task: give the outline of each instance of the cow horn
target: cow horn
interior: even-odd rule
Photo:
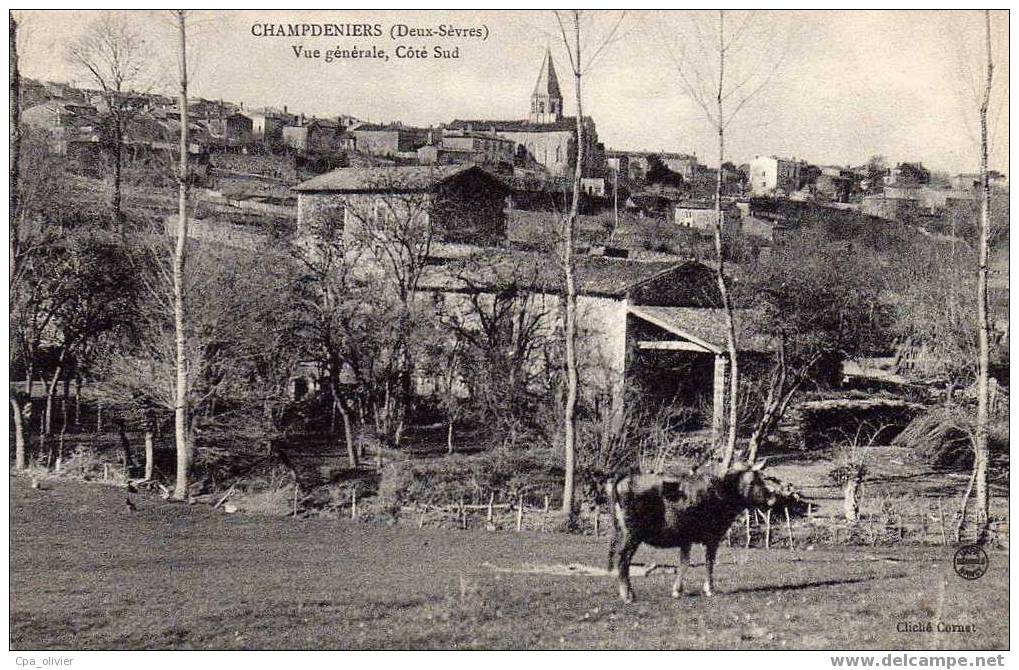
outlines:
[[[769,457],[764,457],[752,465],[751,468],[752,471],[761,471],[764,467]]]

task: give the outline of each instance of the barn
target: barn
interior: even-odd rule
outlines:
[[[727,366],[725,314],[720,305],[714,270],[701,262],[647,262],[600,256],[577,256],[576,261],[578,332],[578,353],[582,392],[607,395],[619,404],[627,392],[638,392],[648,400],[710,408],[711,425],[718,430],[722,422]],[[481,249],[435,261],[423,277],[419,289],[432,296],[429,303],[446,312],[469,312],[481,302],[490,303],[509,293],[514,296],[519,308],[541,316],[537,329],[543,337],[554,338],[558,329],[562,273],[555,259],[546,254],[500,249]],[[760,338],[742,337],[747,353],[766,351],[766,344]]]

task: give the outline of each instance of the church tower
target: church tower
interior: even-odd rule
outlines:
[[[531,104],[529,122],[542,124],[555,123],[561,120],[563,116],[563,100],[554,66],[550,49],[547,49],[534,91],[531,97]]]

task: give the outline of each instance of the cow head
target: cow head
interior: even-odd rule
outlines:
[[[771,507],[778,501],[778,492],[771,487],[762,472],[765,463],[763,459],[750,466],[742,466],[737,469],[738,480],[737,484],[739,496],[747,507]]]
[[[804,496],[791,484],[782,482],[776,478],[772,477],[767,477],[766,482],[769,487],[776,495],[776,501],[774,506],[778,508],[785,508],[791,516],[802,516],[808,513],[810,500]]]

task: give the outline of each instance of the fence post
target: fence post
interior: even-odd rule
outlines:
[[[465,503],[463,495],[461,496],[459,504],[459,514],[461,518],[461,525],[462,529],[466,530],[467,526],[467,515]]]
[[[524,501],[522,493],[519,497],[518,504],[516,526],[516,531],[520,533],[522,529],[523,513],[523,509]]]
[[[355,486],[351,492],[351,519],[356,521],[357,515],[357,490]]]
[[[770,508],[764,513],[765,523],[765,549],[770,549],[771,521],[771,514],[772,510]]]
[[[544,509],[542,523],[542,531],[547,533],[547,524],[550,504],[549,497],[546,493],[544,500]]]
[[[751,533],[750,512],[748,508],[745,512],[745,521],[746,535],[745,548],[749,548],[751,543]]]
[[[422,507],[419,507],[419,513],[418,528],[424,528],[424,521],[426,506]]]
[[[791,526],[791,522],[788,507],[784,507],[784,512],[787,532],[789,544],[789,549],[793,551],[794,545],[794,538]]]
[[[600,509],[600,505],[596,503],[594,506],[594,524],[593,522],[594,530],[594,534],[595,538],[599,538]]]
[[[293,518],[297,519],[298,509],[298,498],[299,488],[297,484],[296,479],[294,485],[293,510]]]
[[[937,500],[938,511],[939,515],[939,521],[941,538],[942,542],[942,546],[947,546],[947,537],[943,509],[942,499],[939,497]]]
[[[490,494],[487,511],[487,523],[492,524],[493,520],[493,511],[494,497],[495,495],[493,490]]]

